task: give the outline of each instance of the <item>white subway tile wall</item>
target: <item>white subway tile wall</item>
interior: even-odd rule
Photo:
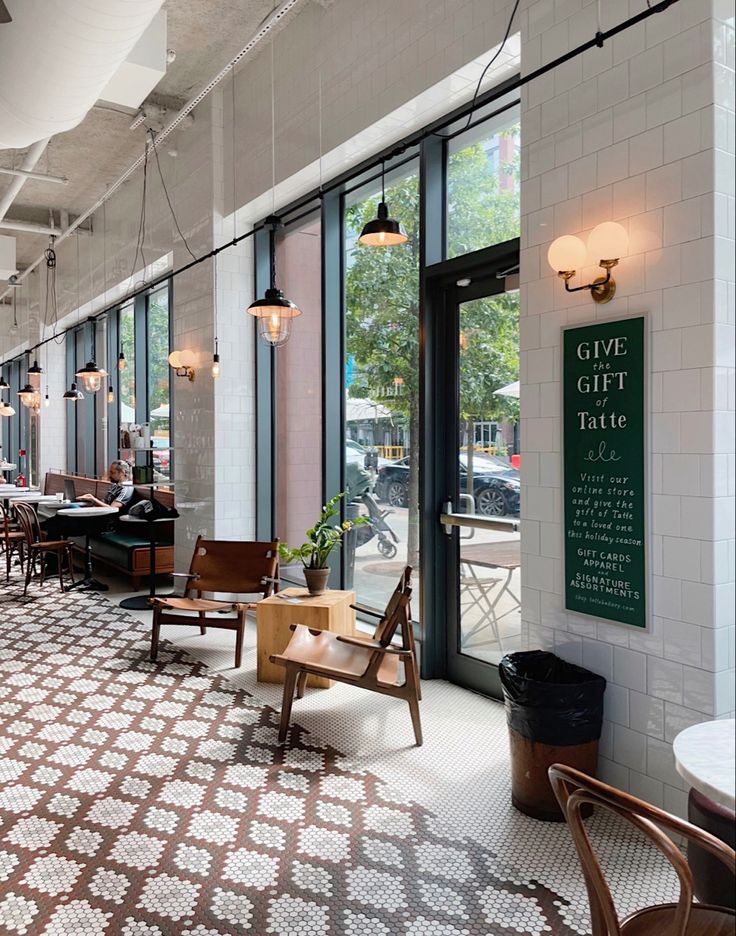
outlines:
[[[527,638],[607,677],[602,774],[611,781],[683,815],[686,810],[685,785],[675,770],[670,743],[679,730],[708,718],[728,716],[734,709],[733,650],[734,641],[733,414],[734,363],[733,16],[711,18],[709,5],[680,4],[610,42],[607,62],[604,50],[585,53],[582,71],[566,68],[522,93],[522,457],[523,511],[527,521],[522,536],[522,614]],[[560,458],[560,413],[539,411],[541,397],[559,400],[560,326],[647,311],[650,323],[650,399],[650,625],[645,632],[567,613],[560,607],[560,570],[552,582],[539,557],[549,554],[536,527],[546,526],[546,542],[562,540],[558,479],[541,483],[542,462]],[[562,233],[583,236],[605,219],[622,222],[630,232],[629,257],[616,269],[617,296],[608,306],[596,307],[585,295],[567,296],[545,261],[548,244]],[[528,29],[522,32],[522,62],[525,70],[551,58],[593,28],[596,3],[586,2],[572,10],[541,0],[530,7]],[[622,2],[605,5],[603,29],[621,20],[637,6]]]

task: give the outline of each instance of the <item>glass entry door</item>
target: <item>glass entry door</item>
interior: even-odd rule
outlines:
[[[521,587],[519,413],[519,311],[516,277],[491,274],[456,276],[456,269],[451,280],[437,283],[431,305],[435,315],[442,314],[441,335],[435,344],[445,360],[427,405],[443,410],[438,440],[444,439],[444,451],[436,463],[434,487],[439,508],[434,521],[438,530],[436,554],[446,567],[444,586],[438,594],[444,605],[445,637],[445,672],[449,680],[492,696],[501,696],[497,665],[504,654],[521,648]]]

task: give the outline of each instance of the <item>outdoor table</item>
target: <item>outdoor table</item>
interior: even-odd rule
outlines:
[[[93,575],[90,539],[91,534],[98,531],[103,525],[107,523],[110,517],[118,514],[118,508],[110,506],[92,506],[88,507],[74,507],[64,508],[57,511],[57,516],[64,521],[64,526],[68,526],[71,534],[78,532],[85,536],[85,558],[84,577],[79,581],[68,587],[68,591],[78,587],[84,587],[98,591],[107,591],[109,586],[94,579]]]
[[[481,619],[465,637],[470,637],[479,631],[486,623],[490,624],[500,648],[502,648],[496,609],[504,594],[508,594],[514,602],[514,606],[501,617],[504,617],[521,606],[519,597],[511,590],[510,585],[514,572],[521,566],[520,539],[476,544],[469,546],[462,545],[460,559],[461,564],[469,568],[470,584],[479,589],[482,596],[481,607]],[[505,576],[500,580],[501,584],[495,598],[491,599],[489,592],[499,580],[480,580],[475,571],[475,567],[505,571]]]
[[[673,748],[677,771],[693,788],[713,802],[733,811],[735,807],[736,763],[735,743],[736,719],[724,719],[697,724],[683,730],[674,739]]]
[[[155,524],[173,522],[174,518],[162,518],[151,520],[125,515],[120,517],[120,521],[131,524],[144,524],[148,526],[149,542],[149,596],[135,596],[124,599],[119,603],[120,607],[130,610],[151,610],[150,598],[156,597],[156,553]],[[165,595],[159,597],[169,597]]]

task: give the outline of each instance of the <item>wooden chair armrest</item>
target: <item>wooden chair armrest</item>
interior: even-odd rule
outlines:
[[[368,615],[379,619],[383,618],[384,614],[373,609],[362,605],[355,604],[351,604],[349,607],[354,610]]]
[[[173,577],[178,577],[190,579],[199,579],[201,576],[197,573],[189,573],[174,572],[170,573]]]
[[[336,639],[341,642],[379,652],[402,656],[411,656],[411,651],[396,647],[383,645],[379,642],[371,638],[361,639],[361,638],[348,635],[336,635]]]

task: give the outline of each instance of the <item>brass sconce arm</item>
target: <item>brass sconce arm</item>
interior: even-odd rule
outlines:
[[[181,377],[187,377],[190,383],[195,380],[195,369],[189,366],[180,366],[174,368],[176,376]]]
[[[591,297],[596,303],[606,303],[614,297],[616,290],[616,284],[611,274],[611,269],[618,264],[619,259],[601,260],[598,264],[607,271],[605,277],[598,277],[594,282],[576,287],[569,287],[569,281],[578,271],[559,271],[557,275],[564,280],[565,290],[569,293],[574,293],[590,289]]]

